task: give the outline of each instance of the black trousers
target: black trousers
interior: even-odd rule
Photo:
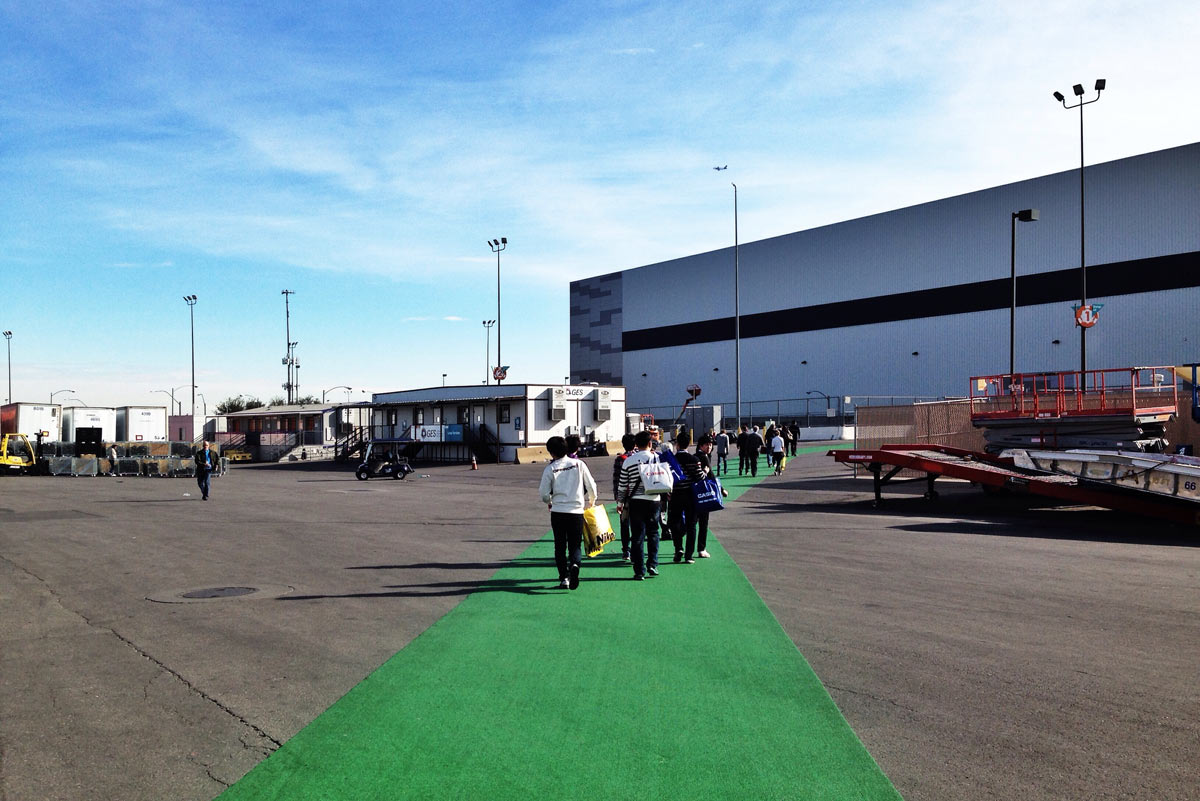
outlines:
[[[580,565],[582,558],[582,545],[584,525],[582,513],[568,513],[551,511],[551,524],[554,538],[555,558],[559,579],[568,578],[570,565]]]

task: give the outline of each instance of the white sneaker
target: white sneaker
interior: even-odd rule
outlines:
[[[700,558],[710,558],[710,554],[707,551],[703,550],[696,555]]]

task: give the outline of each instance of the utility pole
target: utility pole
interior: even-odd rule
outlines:
[[[292,290],[284,289],[281,293],[285,298],[285,320],[286,342],[286,354],[283,361],[287,369],[287,379],[284,385],[286,392],[286,400],[289,405],[293,403],[293,365],[294,361],[293,354],[294,345],[299,343],[293,343],[290,338],[290,295],[296,293]]]

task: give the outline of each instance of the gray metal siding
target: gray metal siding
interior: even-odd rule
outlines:
[[[1016,264],[1019,276],[1079,267],[1079,174],[1077,169],[740,246],[741,313],[745,315],[1009,277],[1011,212],[1031,206],[1041,210],[1040,222],[1017,224]],[[836,394],[965,394],[969,376],[1008,370],[1008,309],[961,314],[947,308],[941,316],[741,340],[743,400],[801,396],[810,389]],[[1200,251],[1200,143],[1086,167],[1087,263],[1094,265]],[[1200,288],[1089,298],[1104,305],[1100,323],[1088,333],[1089,368],[1178,363],[1200,359],[1193,334]],[[626,331],[733,316],[733,251],[732,247],[618,273],[624,278],[623,315],[612,315]],[[706,403],[730,403],[735,396],[732,340],[624,353],[622,371],[631,407],[682,402],[687,384],[701,383]],[[1077,369],[1080,337],[1066,302],[1017,308],[1017,370]],[[575,286],[599,279],[572,284],[572,336],[577,313],[592,319],[613,309],[611,298],[600,308],[576,300]],[[577,350],[572,342],[572,372],[575,377]]]

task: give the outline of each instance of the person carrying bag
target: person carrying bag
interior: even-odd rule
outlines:
[[[555,551],[555,558],[559,579],[558,587],[574,590],[578,587],[584,526],[585,511],[594,505],[597,498],[596,484],[586,464],[579,459],[568,456],[566,440],[556,435],[547,441],[546,448],[554,459],[544,470],[539,487],[541,499],[550,509]]]
[[[649,431],[640,431],[635,436],[635,449],[623,463],[617,496],[619,514],[628,511],[631,533],[630,548],[635,581],[658,575],[659,524],[660,498],[669,492],[674,483],[669,468],[661,463],[650,449],[651,435]]]

